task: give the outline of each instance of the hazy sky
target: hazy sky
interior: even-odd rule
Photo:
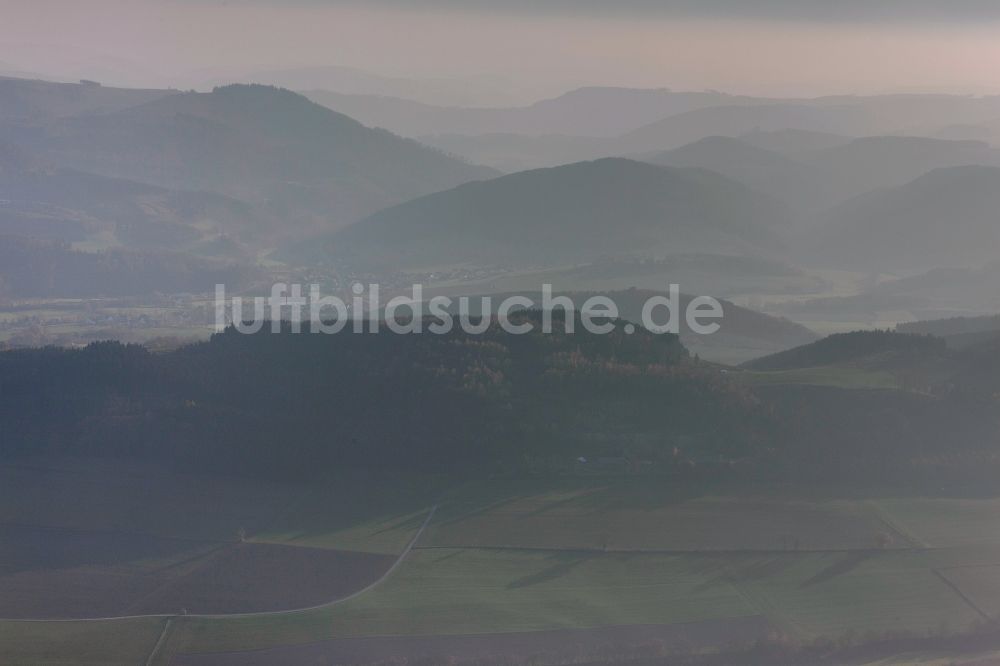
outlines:
[[[387,0],[0,0],[0,70],[33,72],[51,76],[96,78],[109,83],[192,86],[269,69],[338,65],[399,77],[492,77],[490,86],[531,96],[587,84],[706,89],[777,95],[926,90],[1000,92],[1000,2],[981,0],[791,0],[619,0],[611,3],[592,0],[432,0],[421,2]]]

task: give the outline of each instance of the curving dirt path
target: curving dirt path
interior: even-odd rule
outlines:
[[[322,609],[346,602],[368,592],[382,583],[398,569],[420,539],[436,512],[438,503],[430,508],[422,524],[404,549],[386,570],[374,581],[362,588],[334,599],[310,606],[278,610],[247,612],[191,613],[183,616],[194,618],[228,618],[274,616]],[[129,614],[97,617],[35,618],[3,618],[8,622],[52,623],[59,622],[97,622],[149,618],[160,618],[167,619],[181,616],[177,613],[137,613]]]

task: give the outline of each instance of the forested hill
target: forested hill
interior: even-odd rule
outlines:
[[[295,479],[313,477],[341,467],[394,467],[487,476],[529,472],[544,474],[578,473],[576,459],[625,461],[666,478],[719,477],[862,480],[898,478],[937,483],[946,473],[957,481],[1000,472],[995,461],[1000,438],[994,347],[941,356],[931,365],[942,373],[938,391],[848,389],[798,384],[754,385],[740,379],[742,374],[693,358],[673,335],[656,336],[637,328],[631,335],[620,320],[610,335],[557,331],[513,336],[493,325],[483,334],[379,334],[241,333],[230,329],[206,342],[159,354],[109,341],[74,350],[51,348],[0,352],[0,459],[37,455],[112,456],[151,459],[176,467]],[[881,333],[835,337],[803,348],[783,366],[890,353],[894,369],[926,372],[926,354],[936,354],[939,339]],[[516,314],[537,321],[537,311]]]
[[[927,335],[906,334],[889,331],[858,331],[844,334],[835,334],[815,342],[748,362],[744,367],[754,370],[786,370],[800,368],[812,368],[852,362],[878,354],[893,353],[912,353],[928,355],[937,355],[945,352],[945,340]]]
[[[896,328],[897,332],[906,333],[932,335],[943,337],[963,336],[978,334],[987,334],[1000,335],[1000,315],[989,315],[976,317],[957,317],[945,319],[912,322],[899,324]]]
[[[674,335],[657,336],[641,330],[628,335],[621,321],[612,334],[571,333],[511,335],[494,326],[482,335],[452,334],[241,334],[231,329],[206,342],[158,356],[138,347],[103,342],[78,350],[48,348],[0,353],[0,428],[5,434],[0,445],[4,457],[36,453],[140,456],[231,471],[303,477],[341,465],[380,465],[446,469],[478,469],[491,473],[518,468],[552,470],[581,456],[634,456],[672,460],[677,446],[694,457],[747,457],[764,439],[768,420],[751,394],[711,366],[693,361]]]

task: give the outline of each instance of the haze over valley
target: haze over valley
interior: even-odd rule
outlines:
[[[990,3],[720,0],[491,2],[115,0],[0,0],[0,664],[61,666],[396,665],[853,666],[984,666],[1000,662],[1000,14]]]

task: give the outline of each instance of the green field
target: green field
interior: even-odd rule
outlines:
[[[749,563],[749,567],[735,571],[740,586],[765,614],[790,634],[805,639],[825,636],[860,635],[903,630],[918,633],[945,628],[952,631],[968,629],[983,618],[933,572],[934,560],[921,552],[859,552],[853,553],[799,555]],[[764,570],[767,575],[753,575]]]
[[[672,556],[432,549],[417,551],[387,584],[347,604],[319,611],[258,618],[208,620],[178,619],[169,636],[162,657],[175,652],[205,652],[250,649],[352,636],[454,634],[523,631],[569,627],[670,623],[765,614],[782,631],[801,639],[892,630],[922,631],[967,629],[980,617],[932,572],[933,560],[918,553],[827,554]],[[50,640],[47,634],[23,634],[16,645],[4,642],[5,655],[28,654]],[[65,646],[98,634],[62,637]],[[100,648],[96,639],[88,650]]]
[[[879,635],[891,631],[966,631],[984,618],[933,571],[936,560],[920,552],[887,552],[767,555],[662,555],[432,549],[417,551],[386,585],[340,607],[283,617],[223,620],[187,620],[179,624],[168,643],[168,652],[206,652],[240,650],[355,636],[493,633],[635,624],[660,624],[765,615],[780,632],[803,641],[824,637]]]
[[[627,554],[599,555],[541,552],[432,549],[415,551],[405,565],[384,585],[342,606],[275,619],[189,620],[180,624],[167,645],[171,651],[221,651],[356,636],[497,633],[559,628],[638,624],[657,624],[756,615],[736,588],[717,574],[723,561],[708,567],[699,558]]]
[[[930,547],[944,547],[986,545],[1000,545],[1000,499],[992,498],[971,499],[959,498],[909,498],[900,500],[882,500],[877,503],[886,513],[893,523],[920,543]]]
[[[664,479],[486,480],[452,487],[442,479],[397,475],[379,479],[351,476],[307,488],[228,483],[204,484],[183,475],[160,479],[139,469],[121,468],[111,484],[92,484],[110,470],[52,466],[0,468],[5,481],[3,518],[79,528],[162,530],[172,535],[227,535],[239,524],[255,525],[252,541],[399,554],[435,503],[441,502],[433,521],[398,569],[385,582],[349,601],[316,610],[239,618],[175,617],[155,662],[165,664],[171,654],[254,649],[349,637],[448,635],[673,623],[763,616],[780,632],[801,642],[826,637],[879,635],[892,631],[925,632],[962,631],[985,619],[1000,617],[999,499],[828,496],[817,488],[759,494],[736,488],[697,492]],[[162,620],[125,623],[0,623],[0,664],[142,663],[133,656],[153,649]],[[61,495],[35,487],[43,479],[61,489]],[[136,486],[149,488],[144,501],[135,492]],[[167,507],[189,518],[170,517]]]
[[[973,564],[939,569],[938,574],[958,590],[970,604],[977,608],[982,615],[991,619],[1000,618],[1000,564],[987,564],[977,565]]]
[[[714,494],[693,496],[667,481],[643,479],[605,483],[564,482],[553,489],[542,489],[526,484],[512,486],[509,482],[469,484],[451,495],[423,541],[423,545],[455,547],[511,547],[622,551],[684,551],[699,552],[751,550],[760,551],[865,549],[875,547],[881,535],[889,533],[894,546],[906,546],[908,541],[886,524],[872,506],[863,501],[832,499],[804,499],[767,496]]]
[[[396,554],[403,550],[423,522],[427,512],[447,485],[443,479],[413,475],[392,474],[376,479],[361,477],[343,477],[307,490],[273,523],[254,534],[253,541],[311,547],[341,549],[375,553]]]

